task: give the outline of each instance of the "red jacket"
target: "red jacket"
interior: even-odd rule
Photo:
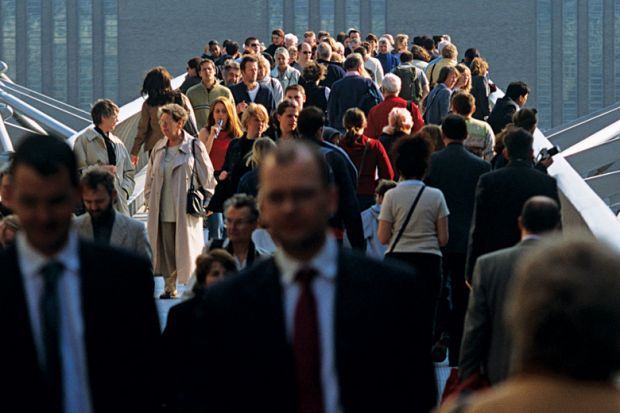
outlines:
[[[384,127],[388,125],[388,116],[391,110],[395,107],[407,108],[407,104],[406,100],[397,96],[389,96],[382,102],[375,106],[369,111],[367,128],[365,130],[365,135],[372,138],[378,138],[382,133]],[[412,134],[418,131],[424,126],[424,121],[417,105],[412,102],[411,105],[411,113],[414,124],[412,130]]]
[[[358,185],[357,194],[362,195],[373,195],[379,178],[380,179],[393,179],[394,175],[390,160],[382,144],[376,139],[371,139],[366,136],[362,136],[361,142],[356,140],[350,147],[343,136],[340,141],[340,145],[347,153],[358,170]],[[367,143],[368,147],[364,156],[364,150]],[[362,166],[362,158],[365,159]],[[378,171],[378,180],[377,177],[376,171]]]

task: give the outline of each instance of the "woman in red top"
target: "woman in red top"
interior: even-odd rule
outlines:
[[[222,96],[214,100],[209,113],[206,126],[201,129],[199,133],[199,139],[202,141],[206,148],[214,168],[216,177],[219,176],[225,157],[228,147],[232,139],[237,138],[243,135],[243,131],[240,122],[233,104],[228,98]]]
[[[357,108],[351,108],[345,112],[343,119],[343,125],[346,131],[345,135],[340,141],[340,145],[347,153],[358,170],[358,182],[357,195],[361,210],[365,210],[374,204],[374,192],[379,179],[385,179],[389,180],[393,179],[394,173],[388,156],[382,144],[376,139],[371,139],[364,135],[363,132],[367,125],[366,118],[363,112]]]

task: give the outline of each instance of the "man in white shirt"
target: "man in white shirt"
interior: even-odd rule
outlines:
[[[18,146],[11,168],[13,180],[8,196],[23,226],[14,246],[0,253],[0,266],[2,273],[0,284],[0,322],[7,333],[0,342],[2,361],[0,395],[3,411],[85,413],[100,411],[152,411],[158,407],[157,378],[154,362],[159,344],[159,324],[153,298],[153,278],[146,260],[78,240],[77,234],[70,229],[72,213],[79,200],[77,163],[71,148],[63,141],[47,136],[36,135],[27,138]]]
[[[337,193],[328,164],[319,152],[303,143],[287,141],[281,143],[273,154],[268,155],[261,167],[259,202],[261,217],[279,248],[274,257],[265,260],[210,289],[189,323],[192,327],[187,354],[206,354],[210,356],[193,358],[184,387],[175,390],[181,411],[224,411],[315,412],[395,411],[428,412],[436,402],[436,391],[430,353],[430,334],[420,316],[425,299],[419,296],[419,278],[410,271],[338,249],[336,241],[327,234],[327,221],[337,208]]]

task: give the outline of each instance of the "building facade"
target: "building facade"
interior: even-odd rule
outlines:
[[[533,88],[528,105],[538,107],[542,129],[567,122],[620,100],[620,0],[504,0],[498,3],[479,0],[340,0],[187,0],[180,2],[157,0],[0,0],[0,59],[8,63],[8,74],[21,84],[85,109],[97,98],[106,97],[124,103],[138,96],[144,73],[153,67],[161,64],[177,75],[184,72],[186,59],[201,54],[204,44],[212,39],[222,40],[229,38],[242,42],[245,37],[255,34],[268,45],[271,29],[280,27],[301,37],[305,30],[327,30],[334,33],[356,27],[363,33],[407,33],[411,37],[422,34],[450,34],[462,54],[468,47],[476,47],[489,62],[492,79],[503,89],[511,80],[524,80]]]

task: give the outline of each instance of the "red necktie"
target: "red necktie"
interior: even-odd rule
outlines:
[[[298,413],[324,413],[321,379],[321,361],[319,335],[319,328],[316,301],[311,286],[311,281],[318,273],[312,268],[302,268],[296,275],[296,280],[300,287],[300,292],[294,315],[293,348],[295,363],[296,377],[298,389]]]

